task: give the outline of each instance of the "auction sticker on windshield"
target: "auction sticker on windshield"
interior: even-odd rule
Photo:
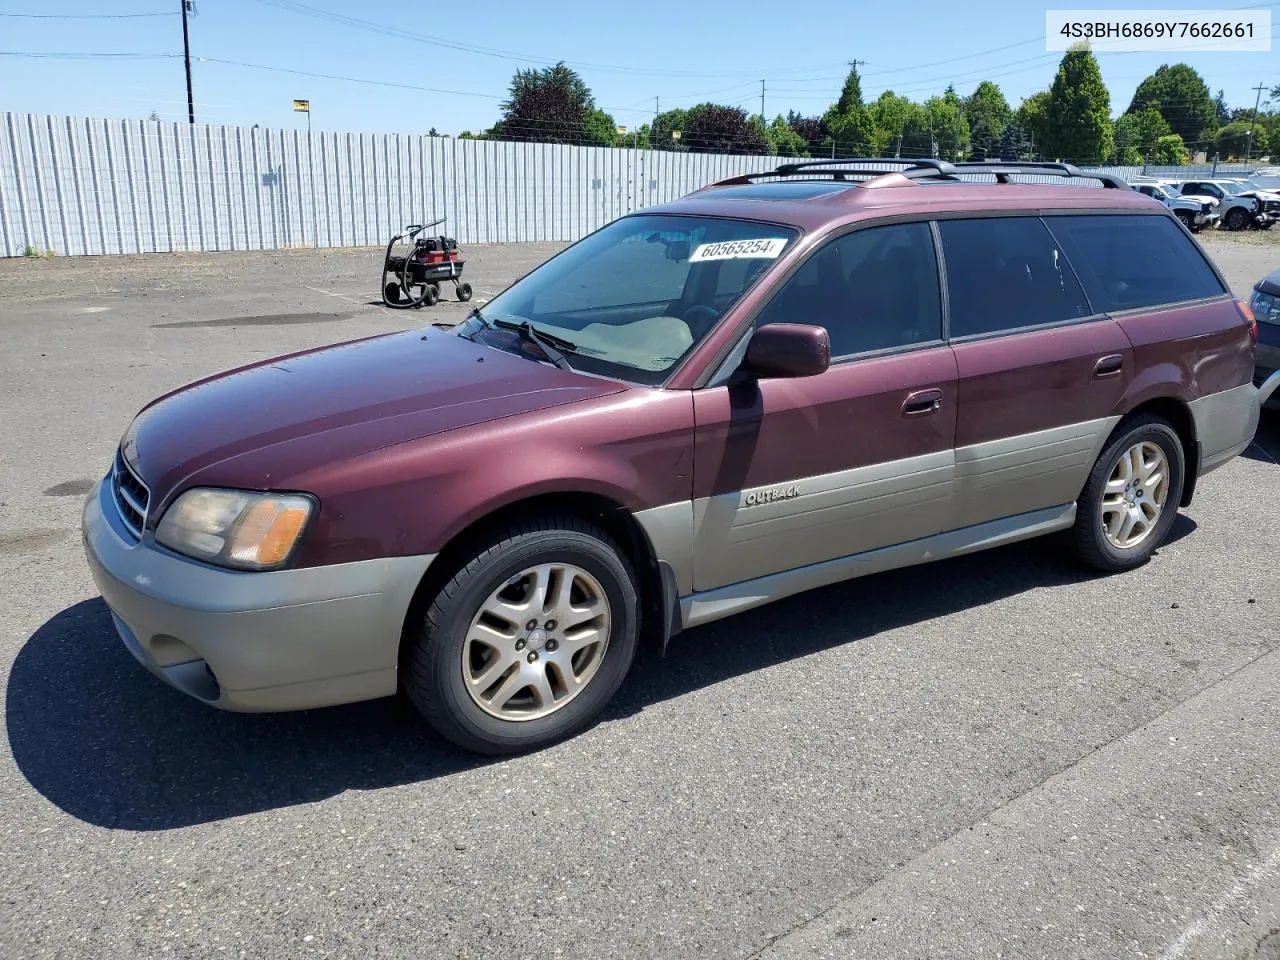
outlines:
[[[717,242],[698,245],[690,257],[690,262],[746,258],[776,259],[786,246],[788,240],[780,238],[762,238]]]

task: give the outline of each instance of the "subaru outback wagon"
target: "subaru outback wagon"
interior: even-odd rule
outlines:
[[[664,645],[676,632],[837,581],[1060,531],[1085,562],[1112,572],[1146,562],[1203,476],[1246,448],[1276,377],[1254,386],[1254,321],[1174,214],[1111,177],[1095,183],[1068,166],[814,161],[721,182],[675,202],[615,220],[532,271],[455,328],[406,331],[267,360],[197,382],[153,401],[126,429],[110,470],[84,505],[83,531],[90,567],[125,645],[144,666],[178,689],[216,707],[245,711],[302,709],[406,692],[437,733],[468,749],[495,754],[535,748],[584,729],[621,685],[642,637]]]

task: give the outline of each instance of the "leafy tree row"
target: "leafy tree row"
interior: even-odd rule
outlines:
[[[996,84],[985,80],[966,98],[951,87],[921,103],[888,91],[865,103],[856,66],[850,71],[835,102],[821,116],[778,115],[770,122],[739,107],[710,103],[658,113],[653,122],[623,133],[610,114],[599,108],[582,77],[562,63],[542,69],[518,70],[498,123],[482,134],[463,133],[463,137],[797,157],[857,156],[1019,159],[1046,158],[1088,163],[1179,164],[1196,151],[1227,158],[1262,156],[1280,135],[1280,112],[1229,108],[1221,90],[1215,97],[1197,72],[1185,64],[1163,65],[1140,83],[1125,113],[1112,120],[1110,97],[1095,56],[1083,45],[1065,53],[1050,87],[1012,107]],[[1280,85],[1271,96],[1280,100]]]

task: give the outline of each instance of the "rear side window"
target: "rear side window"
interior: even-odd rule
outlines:
[[[1111,216],[1062,216],[1046,218],[1052,232],[1060,241],[1096,310],[1109,312],[1157,306],[1220,296],[1226,291],[1194,242],[1168,217],[1157,215],[1115,215]]]
[[[941,303],[935,251],[929,226],[924,223],[908,223],[865,229],[836,238],[814,253],[793,275],[757,317],[756,326],[777,322],[814,324],[827,328],[834,357],[940,341],[942,336]]]
[[[950,337],[959,338],[1085,318],[1093,314],[1080,285],[1057,242],[1038,217],[1001,218],[939,221],[946,270],[950,312]]]

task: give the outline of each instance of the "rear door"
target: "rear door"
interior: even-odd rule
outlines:
[[[958,381],[955,493],[950,525],[953,529],[1069,504],[1076,499],[1115,419],[1111,416],[1133,373],[1132,349],[1123,331],[1112,319],[1091,306],[1063,250],[1039,217],[993,217],[939,221],[948,296],[949,335],[956,360]]]
[[[929,225],[914,223],[869,228],[834,239],[815,252],[785,283],[754,322],[825,325],[832,340],[833,365],[820,376],[708,387],[695,393],[695,590],[702,591],[941,532],[949,516],[956,409],[955,359],[943,339],[936,253]]]

